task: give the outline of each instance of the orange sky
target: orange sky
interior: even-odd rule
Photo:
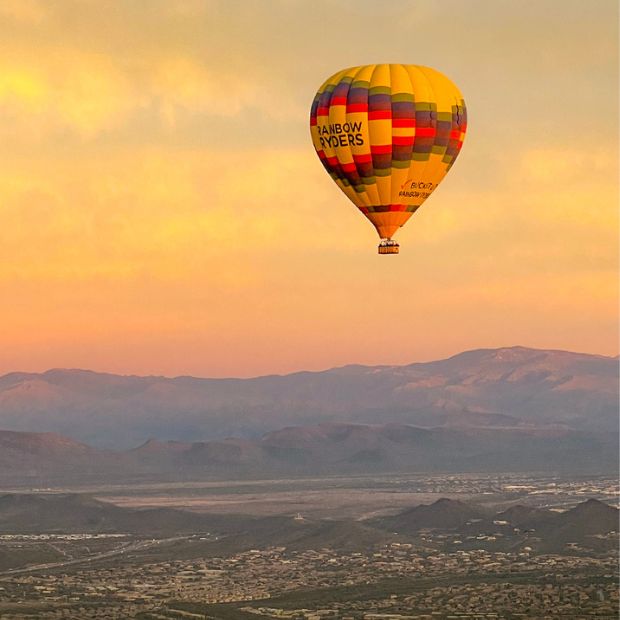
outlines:
[[[346,2],[259,1],[161,0],[108,3],[86,0],[3,0],[0,4],[0,278],[0,372],[72,367],[140,374],[239,376],[322,368],[348,363],[402,363],[443,357],[468,348],[518,344],[610,354],[618,353],[618,12],[616,0],[597,0],[595,9],[583,0]],[[449,76],[463,92],[469,111],[468,134],[460,158],[440,188],[398,235],[402,253],[396,257],[377,256],[375,231],[325,174],[312,148],[307,123],[310,102],[323,79],[341,67],[374,62],[401,62],[434,66]]]

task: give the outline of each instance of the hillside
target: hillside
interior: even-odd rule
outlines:
[[[270,546],[285,546],[292,550],[318,549],[327,546],[344,550],[364,549],[394,539],[390,534],[352,521],[310,520],[298,520],[288,516],[257,517],[231,514],[221,515],[205,514],[173,509],[134,509],[121,507],[80,494],[7,494],[0,497],[0,532],[7,533],[99,533],[131,534],[143,536],[180,536],[195,533],[209,533],[213,536],[205,542],[194,541],[191,552],[200,555],[214,555]]]
[[[489,512],[477,505],[465,503],[461,501],[442,498],[429,505],[419,505],[391,517],[383,517],[372,521],[372,523],[382,528],[403,534],[412,534],[424,529],[450,530],[464,526],[473,520],[474,522],[489,521],[491,516]]]
[[[298,519],[283,515],[260,517],[230,514],[207,514],[171,509],[140,509],[124,508],[80,494],[7,494],[0,497],[0,530],[4,533],[128,533],[141,536],[175,537],[197,533],[211,533],[209,538],[194,541],[183,553],[186,557],[225,554],[248,549],[282,546],[292,550],[320,549],[326,547],[349,551],[365,549],[392,541],[417,541],[420,533],[428,530],[476,535],[502,531],[503,541],[484,543],[493,546],[499,544],[508,549],[527,545],[541,551],[561,550],[572,544],[593,548],[612,548],[615,543],[608,533],[618,531],[618,510],[597,500],[588,500],[563,513],[535,510],[530,513],[530,520],[514,529],[515,523],[505,520],[497,523],[503,513],[493,515],[489,510],[476,505],[443,498],[429,505],[419,505],[392,516],[363,521]]]
[[[55,433],[26,433],[10,431],[0,431],[0,478],[17,472],[24,477],[37,476],[45,472],[57,474],[76,472],[95,475],[100,471],[122,473],[124,466],[122,456],[107,450],[100,450]]]
[[[249,528],[256,519],[251,517],[231,515],[211,515],[166,508],[145,508],[137,509],[120,507],[84,494],[70,493],[13,493],[0,496],[0,531],[21,533],[52,532],[72,533],[77,532],[104,533],[130,533],[144,535],[173,535],[182,533],[211,531],[224,534],[241,532]]]
[[[81,370],[51,370],[44,373],[13,373],[0,377],[0,428],[19,431],[59,433],[94,446],[113,448],[131,448],[149,437],[159,440],[208,441],[230,437],[255,439],[269,432],[289,426],[312,426],[332,423],[413,425],[419,427],[457,429],[523,429],[544,427],[567,428],[584,432],[612,432],[617,429],[618,359],[585,354],[514,347],[468,351],[444,360],[400,366],[349,366],[318,372],[301,372],[283,376],[268,376],[251,379],[215,379],[120,376]]]
[[[458,533],[465,541],[477,535],[491,535],[505,551],[527,546],[541,552],[560,552],[573,545],[598,550],[609,550],[617,547],[617,538],[609,534],[619,531],[619,510],[598,500],[589,499],[566,511],[559,513],[527,506],[517,505],[496,514],[474,504],[442,498],[432,504],[416,506],[392,516],[377,518],[367,521],[368,525],[391,532],[396,535],[413,536],[424,530]]]

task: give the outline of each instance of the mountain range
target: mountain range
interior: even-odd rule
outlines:
[[[618,359],[596,355],[512,347],[468,351],[443,360],[399,366],[347,366],[319,372],[302,372],[281,376],[267,376],[249,379],[217,379],[122,376],[82,370],[52,370],[42,373],[15,372],[0,377],[0,428],[13,431],[57,433],[97,447],[117,450],[135,447],[147,438],[185,442],[209,442],[234,437],[263,445],[276,439],[268,433],[287,427],[323,428],[329,424],[368,425],[395,425],[460,432],[475,430],[479,438],[494,431],[577,432],[582,437],[618,431]],[[209,444],[209,448],[195,448],[193,452],[218,451],[218,444]]]
[[[233,438],[203,442],[187,442],[150,440],[134,449],[116,451],[92,447],[56,434],[0,431],[0,483],[42,486],[86,482],[137,481],[142,480],[259,479],[330,475],[347,475],[404,472],[486,472],[531,471],[594,473],[615,471],[617,463],[617,447],[614,435],[589,434],[560,426],[512,428],[441,428],[427,429],[405,425],[322,424],[312,427],[290,427],[269,433],[257,440]]]

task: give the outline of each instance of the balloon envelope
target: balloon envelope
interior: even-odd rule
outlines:
[[[389,240],[432,193],[456,160],[463,142],[467,126],[466,110],[463,98],[457,87],[446,76],[431,68],[415,65],[377,64],[348,68],[335,73],[319,89],[312,104],[310,121],[313,144],[326,170],[346,195],[372,223],[382,239]]]

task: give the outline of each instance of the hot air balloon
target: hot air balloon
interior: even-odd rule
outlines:
[[[310,122],[313,144],[324,167],[343,192],[374,225],[380,237],[379,254],[398,254],[399,246],[392,238],[436,188],[456,160],[464,140],[467,124],[465,104],[460,91],[446,76],[429,67],[397,64],[377,64],[353,67],[336,72],[319,89],[312,103]]]

